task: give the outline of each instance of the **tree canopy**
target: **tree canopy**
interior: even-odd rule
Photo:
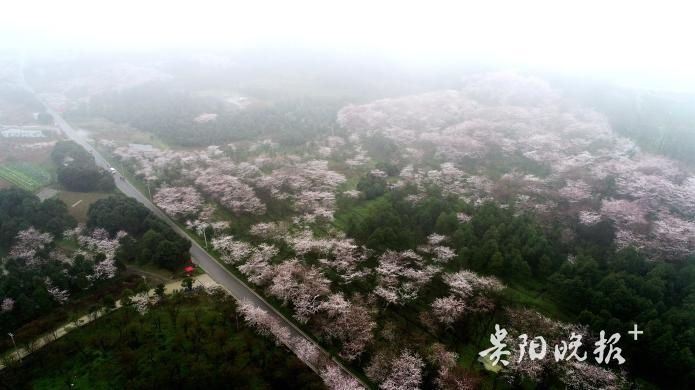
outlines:
[[[59,182],[68,190],[81,192],[100,191],[112,191],[115,187],[114,181],[112,175],[104,170],[97,167],[93,156],[86,151],[79,145],[72,141],[61,141],[56,144],[52,152],[51,157],[57,167],[57,177]]]

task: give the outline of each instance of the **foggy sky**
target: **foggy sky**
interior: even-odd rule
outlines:
[[[490,60],[578,74],[602,74],[620,81],[659,85],[695,91],[695,57],[690,40],[695,36],[695,24],[690,22],[694,7],[685,2],[653,1],[648,2],[630,1],[494,1],[477,2],[451,1],[311,1],[307,0],[222,2],[212,1],[123,0],[106,2],[83,0],[39,1],[33,0],[3,2],[0,18],[0,47],[42,52],[53,50],[92,51],[144,51],[156,49],[220,49],[253,48],[268,46],[300,49],[311,48],[339,50],[368,56],[376,52],[414,65],[473,59]]]

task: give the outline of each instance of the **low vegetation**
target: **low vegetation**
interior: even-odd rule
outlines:
[[[203,292],[189,292],[166,296],[142,316],[136,309],[136,304],[119,309],[89,325],[74,331],[26,358],[22,366],[11,366],[0,372],[0,382],[12,389],[99,388],[119,388],[142,389],[155,387],[181,388],[324,389],[321,379],[290,352],[268,339],[257,335],[238,318],[235,304],[230,297],[218,294],[210,295]]]

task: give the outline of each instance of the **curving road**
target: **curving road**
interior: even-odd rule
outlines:
[[[293,336],[304,338],[314,344],[327,356],[331,355],[266,301],[251,288],[234,275],[208,253],[184,231],[120,174],[116,174],[115,181],[117,188],[124,194],[137,200],[172,227],[177,233],[191,241],[191,259],[197,264],[216,282],[222,286],[238,301],[247,301],[261,308],[275,316],[284,323]],[[47,112],[53,116],[55,123],[66,136],[80,145],[94,156],[97,165],[107,170],[112,167],[105,158],[82,137],[69,123],[65,121],[59,113],[44,104],[47,108]],[[357,377],[336,359],[331,357],[334,362],[340,366],[343,371],[358,380],[365,388],[369,388],[361,379]],[[310,364],[306,364],[311,368],[318,373],[317,368]]]

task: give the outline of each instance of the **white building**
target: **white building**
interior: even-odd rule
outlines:
[[[44,133],[40,130],[34,130],[12,129],[1,130],[0,133],[3,137],[8,138],[40,138],[45,137]]]

